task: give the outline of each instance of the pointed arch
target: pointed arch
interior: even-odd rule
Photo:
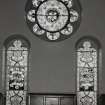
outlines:
[[[76,48],[77,64],[76,68],[77,70],[77,104],[80,105],[97,105],[98,101],[97,102],[98,86],[98,78],[99,64],[100,56],[101,46],[98,40],[92,37],[87,36],[82,38],[76,43]]]
[[[29,62],[29,58],[30,44],[28,40],[22,35],[13,35],[9,37],[5,40],[4,45],[4,47],[3,52],[5,61],[4,62],[5,64],[3,65],[5,78],[4,81],[5,82],[4,85],[6,97],[6,105],[26,105],[26,101],[28,86],[27,80],[28,78]]]

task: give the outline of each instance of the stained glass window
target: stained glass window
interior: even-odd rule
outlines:
[[[97,89],[98,91],[97,86],[97,76],[98,66],[99,50],[97,43],[94,42],[94,41],[87,39],[88,40],[83,40],[79,43],[78,43],[77,47],[78,45],[77,50],[77,101],[78,105],[97,105]]]
[[[26,21],[29,28],[33,33],[35,35],[42,39],[49,41],[58,41],[63,40],[71,36],[78,28],[80,24],[81,16],[81,9],[79,4],[79,0],[27,0],[25,11],[26,11]]]
[[[10,40],[7,44],[6,42],[5,50],[6,68],[5,66],[6,78],[6,105],[26,105],[26,101],[27,89],[27,80],[28,64],[29,48],[28,42],[25,40],[20,38],[16,38],[12,40]]]

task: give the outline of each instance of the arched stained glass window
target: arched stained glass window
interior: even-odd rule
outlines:
[[[99,66],[98,64],[99,56],[99,46],[96,41],[89,39],[91,38],[85,38],[87,39],[80,40],[80,41],[77,45],[77,49],[76,47],[77,53],[77,101],[78,105],[97,105],[97,89],[98,91],[97,86],[98,86],[97,83],[98,79],[97,81],[97,74]]]
[[[26,105],[26,101],[27,89],[27,80],[28,64],[29,49],[29,45],[28,43],[24,38],[18,37],[16,37],[11,40],[5,42],[5,71],[6,77],[5,75],[6,80],[5,78],[6,94],[6,105]]]

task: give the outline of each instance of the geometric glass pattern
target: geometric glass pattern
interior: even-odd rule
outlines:
[[[26,9],[25,7],[26,15],[26,21],[29,28],[32,32],[35,35],[41,38],[42,39],[53,42],[58,41],[60,41],[69,38],[78,28],[80,24],[81,15],[81,11],[80,6],[77,0],[28,0],[26,4]]]
[[[97,79],[98,63],[98,49],[95,43],[90,40],[86,40],[82,42],[81,42],[78,48],[77,49],[77,101],[78,105],[97,105]]]
[[[26,101],[27,89],[27,79],[28,63],[28,56],[29,50],[28,46],[29,47],[26,41],[22,39],[13,39],[15,40],[11,40],[8,44],[7,42],[6,49],[6,55],[5,53],[6,59],[6,69],[5,67],[6,71],[6,105],[26,105]]]

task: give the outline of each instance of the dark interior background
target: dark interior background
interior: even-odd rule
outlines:
[[[105,42],[105,0],[80,0],[80,1],[82,8],[82,17],[81,24],[77,32],[68,39],[64,41],[54,43],[48,42],[41,40],[32,34],[27,26],[26,22],[25,21],[25,13],[24,9],[25,9],[26,0],[0,0],[0,92],[3,92],[2,84],[3,86],[2,77],[2,69],[3,65],[2,60],[2,54],[3,44],[6,39],[7,38],[12,35],[17,34],[23,35],[29,40],[31,44],[30,59],[30,64],[29,77],[28,75],[29,81],[29,88],[28,88],[30,93],[75,93],[76,91],[76,62],[75,45],[77,41],[81,38],[85,36],[90,36],[94,37],[99,40],[101,44],[102,54],[102,65],[100,66],[99,73],[99,92],[101,93],[105,93]]]

